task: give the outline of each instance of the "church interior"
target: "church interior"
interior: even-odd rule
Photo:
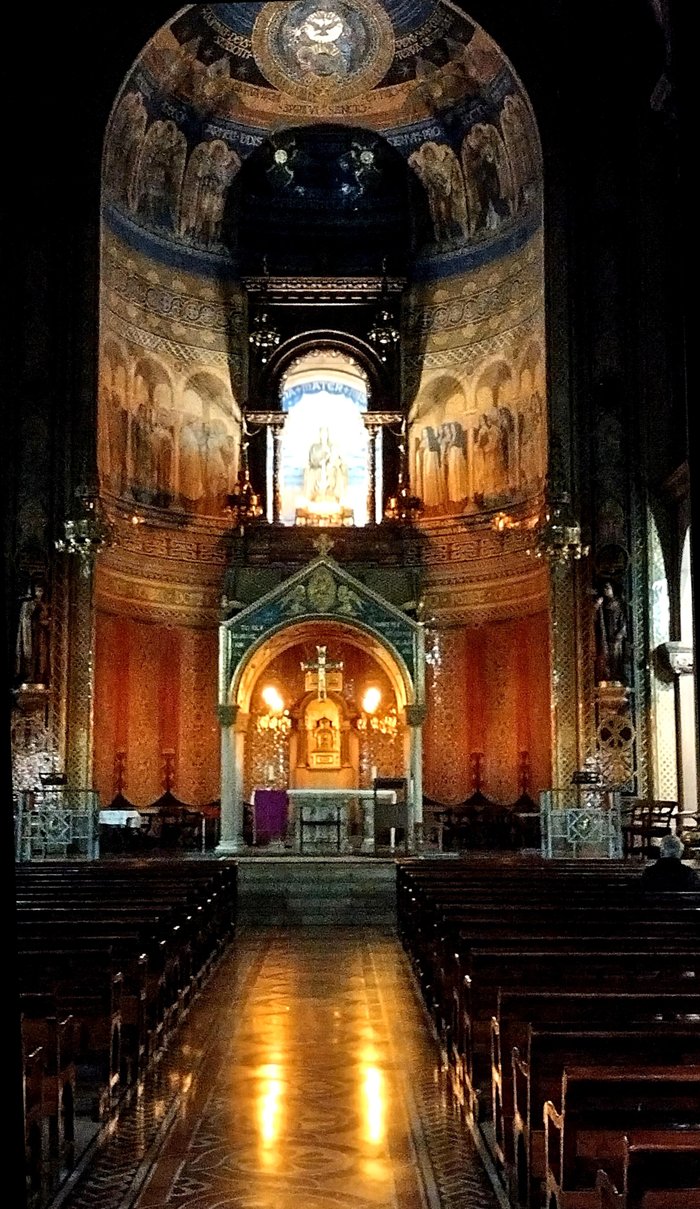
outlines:
[[[685,221],[688,167],[686,17],[674,0],[620,0],[610,13],[559,0],[240,0],[232,4],[115,6],[16,14],[34,66],[12,125],[4,443],[5,782],[12,802],[6,862],[14,923],[10,1100],[17,1209],[681,1209],[700,1205],[700,834]]]

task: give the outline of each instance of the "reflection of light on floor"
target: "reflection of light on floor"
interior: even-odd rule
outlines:
[[[274,1165],[277,1158],[277,1151],[273,1152],[272,1148],[279,1138],[281,1129],[281,1117],[283,1085],[281,1077],[283,1067],[276,1063],[268,1063],[258,1068],[256,1073],[260,1081],[258,1087],[258,1109],[259,1129],[263,1161],[266,1166]]]
[[[365,1070],[363,1086],[363,1091],[365,1106],[365,1122],[366,1138],[371,1143],[376,1145],[384,1140],[385,1094],[382,1074],[376,1066],[367,1066]]]

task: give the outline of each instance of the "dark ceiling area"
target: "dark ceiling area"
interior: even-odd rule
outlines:
[[[375,132],[341,125],[323,124],[287,129],[264,143],[245,163],[229,193],[224,237],[243,275],[261,272],[264,257],[270,274],[347,275],[381,272],[383,260],[390,274],[406,275],[413,251],[420,245],[429,222],[425,191],[400,154]]]

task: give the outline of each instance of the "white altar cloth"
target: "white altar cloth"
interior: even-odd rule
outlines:
[[[99,811],[99,819],[100,825],[128,827],[135,829],[141,827],[141,814],[136,810],[116,810],[105,809]]]

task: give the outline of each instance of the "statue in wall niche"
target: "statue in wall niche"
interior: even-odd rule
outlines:
[[[25,685],[48,687],[50,675],[50,610],[45,597],[46,589],[42,582],[36,581],[29,593],[21,602],[16,642],[16,675],[21,684]]]
[[[623,603],[615,593],[613,585],[610,580],[604,580],[600,590],[596,596],[594,606],[595,652],[595,680],[597,684],[626,684],[627,628],[626,612]]]

